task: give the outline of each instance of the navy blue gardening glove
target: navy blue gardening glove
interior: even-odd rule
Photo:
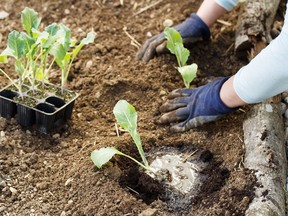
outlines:
[[[199,87],[195,89],[182,89],[176,90],[170,93],[168,97],[168,101],[160,107],[160,112],[164,113],[159,120],[161,124],[166,124],[179,122],[171,126],[171,130],[175,132],[182,132],[201,125],[208,122],[214,121],[220,118],[226,114],[237,110],[239,108],[230,108],[225,105],[220,98],[220,90],[225,81],[229,78],[225,77],[217,80],[206,85]]]
[[[194,13],[193,13],[183,22],[173,27],[175,29],[179,32],[183,39],[183,41],[184,45],[188,45],[197,41],[204,39],[209,39],[210,37],[210,32],[209,28],[201,19],[201,18]],[[157,54],[161,54],[167,52],[166,44],[166,40],[164,34],[164,32],[161,33],[147,40],[142,47],[141,47],[136,56],[136,60],[142,60],[146,62],[147,62],[151,59]]]

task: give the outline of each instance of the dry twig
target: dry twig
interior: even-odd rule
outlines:
[[[137,47],[139,49],[141,46],[141,44],[132,36],[127,32],[127,28],[126,25],[123,29],[124,33],[131,39],[131,45],[133,45]]]
[[[164,0],[159,0],[153,3],[152,4],[140,9],[140,10],[133,15],[134,16],[138,15],[155,6],[163,1]]]

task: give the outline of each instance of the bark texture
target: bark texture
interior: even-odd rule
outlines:
[[[279,6],[280,0],[273,0],[275,1],[267,0],[246,0],[243,6],[243,12],[239,18],[237,26],[235,45],[235,49],[237,56],[242,57],[247,57],[247,52],[259,45],[259,41],[265,47],[272,40],[270,32],[273,24],[275,15]]]
[[[255,174],[258,180],[259,184],[256,188],[255,195],[256,195],[246,212],[246,216],[270,216],[275,215],[280,216],[285,215],[285,193],[284,189],[286,184],[286,157],[284,135],[284,128],[280,104],[280,97],[276,97],[254,106],[249,112],[247,118],[244,122],[243,126],[244,132],[244,139],[246,150],[244,162],[245,167],[255,171]]]
[[[246,152],[244,162],[245,167],[254,170],[259,184],[255,190],[255,197],[249,206],[246,212],[245,216],[285,216],[285,195],[287,162],[286,158],[284,134],[284,127],[281,110],[280,97],[276,96],[271,99],[265,101],[260,104],[254,105],[252,109],[247,113],[247,117],[243,124],[245,148]],[[243,7],[244,13],[240,17],[238,21],[238,28],[236,32],[236,37],[235,48],[236,54],[240,57],[246,57],[249,52],[248,59],[252,59],[264,48],[271,42],[270,32],[273,24],[276,12],[279,6],[280,0],[247,0]]]

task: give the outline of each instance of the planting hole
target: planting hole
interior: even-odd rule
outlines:
[[[55,112],[55,108],[52,106],[48,104],[44,103],[41,103],[37,105],[36,108],[41,111],[48,113],[52,113]]]
[[[166,203],[169,211],[178,212],[183,212],[190,211],[193,206],[199,204],[202,198],[209,196],[213,192],[220,190],[225,183],[225,179],[229,177],[229,172],[225,167],[221,167],[221,162],[217,162],[210,151],[197,149],[192,147],[178,148],[169,148],[160,148],[150,151],[147,156],[152,172],[145,171],[132,164],[129,164],[130,170],[122,175],[120,179],[120,186],[130,189],[129,191],[136,197],[143,200],[148,205],[154,201],[159,199]]]
[[[55,107],[59,108],[65,105],[65,101],[62,99],[57,97],[51,96],[53,97],[50,97],[46,99],[46,102],[54,105]]]

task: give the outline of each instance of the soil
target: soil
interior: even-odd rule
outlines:
[[[175,24],[184,20],[191,12],[195,12],[201,2],[188,0],[179,1],[167,0],[135,16],[136,12],[156,1],[142,0],[124,1],[124,6],[117,0],[92,1],[50,0],[46,1],[26,0],[19,1],[1,0],[0,10],[8,11],[9,15],[6,19],[0,20],[0,32],[3,36],[0,49],[4,50],[8,33],[15,29],[21,31],[20,14],[26,5],[38,11],[45,25],[55,22],[62,22],[72,29],[72,35],[81,40],[92,28],[97,34],[96,43],[85,47],[77,58],[70,74],[67,88],[77,92],[79,96],[76,101],[71,121],[61,129],[49,135],[45,135],[21,128],[14,119],[0,118],[0,215],[137,215],[151,212],[147,215],[243,215],[253,197],[253,190],[255,179],[253,172],[242,167],[242,161],[244,153],[242,123],[248,106],[220,120],[183,133],[171,133],[168,125],[157,125],[157,120],[160,116],[159,108],[172,90],[184,87],[182,79],[175,68],[177,62],[174,56],[167,54],[152,59],[148,64],[134,60],[137,49],[123,30],[123,26],[141,44],[147,39],[147,33],[157,34],[163,30],[163,20],[170,18]],[[90,159],[90,154],[93,150],[107,146],[113,146],[126,153],[139,159],[136,148],[128,133],[121,132],[119,138],[115,131],[115,121],[112,111],[115,104],[119,99],[125,99],[134,106],[138,112],[138,129],[146,152],[158,147],[171,147],[184,148],[188,146],[210,152],[213,156],[213,166],[206,170],[209,176],[200,193],[185,211],[173,211],[172,204],[152,194],[145,195],[149,188],[135,187],[129,183],[127,176],[131,170],[139,170],[128,160],[118,157],[102,169],[97,170]],[[212,34],[211,40],[197,43],[190,49],[191,53],[189,61],[197,63],[199,68],[197,79],[193,83],[193,87],[202,85],[214,77],[229,76],[237,72],[247,61],[237,59],[233,50],[235,30],[238,17],[241,13],[241,6],[221,18],[233,25],[224,25],[218,22],[211,28]],[[51,77],[51,82],[60,86],[60,73],[54,68]],[[1,65],[4,70],[14,78],[13,66]],[[8,84],[6,77],[1,74],[0,81],[2,87]]]

